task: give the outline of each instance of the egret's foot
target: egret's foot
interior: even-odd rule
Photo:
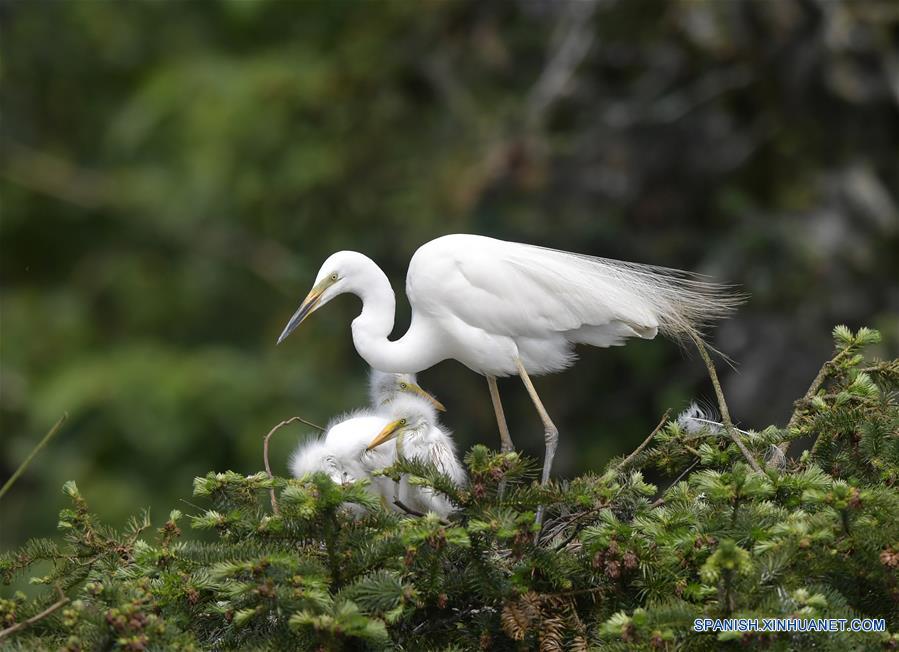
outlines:
[[[545,457],[541,482],[541,486],[544,487],[548,484],[558,442],[559,434],[558,430],[551,421],[547,421],[545,433]],[[545,507],[540,505],[537,512],[536,521],[537,525],[542,527],[544,515]]]
[[[541,485],[544,486],[549,482],[550,475],[557,447],[559,436],[559,431],[550,421],[545,432],[545,456],[541,481]]]

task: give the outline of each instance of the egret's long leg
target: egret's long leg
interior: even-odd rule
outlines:
[[[487,375],[486,377],[488,384],[491,398],[495,412],[498,427],[501,441],[501,448],[502,452],[510,452],[515,450],[514,445],[511,439],[497,385],[495,376]]]
[[[537,410],[544,425],[545,437],[545,454],[542,477],[542,485],[548,482],[552,465],[558,442],[558,430],[550,418],[541,401],[520,359],[516,360],[519,374]]]

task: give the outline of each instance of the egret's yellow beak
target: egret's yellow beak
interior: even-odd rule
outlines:
[[[371,442],[365,450],[369,451],[373,449],[396,436],[400,430],[406,423],[405,419],[399,419],[387,424],[377,436]]]
[[[407,391],[422,397],[430,402],[438,411],[445,412],[446,410],[445,406],[435,397],[416,384],[412,383],[407,383]]]
[[[306,317],[316,310],[319,306],[322,295],[327,288],[334,282],[330,276],[328,276],[313,287],[298,309],[291,318],[279,337],[276,344],[279,344],[304,321]]]

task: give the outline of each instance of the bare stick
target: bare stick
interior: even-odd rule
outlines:
[[[618,472],[625,468],[632,463],[636,456],[646,448],[668,419],[670,411],[670,409],[665,411],[665,412],[658,424],[649,435],[631,454],[615,467],[615,471]]]
[[[602,504],[601,506],[592,508],[576,516],[568,525],[574,525],[574,529],[569,536],[554,548],[556,552],[566,547],[580,532],[587,524],[581,522],[589,516],[608,508],[609,504]],[[559,532],[564,531],[564,528]]]
[[[408,507],[398,498],[394,499],[394,504],[407,514],[418,517],[422,517],[426,515],[421,512]]]
[[[684,478],[700,461],[699,459],[693,461],[666,489],[666,491],[674,486]],[[664,505],[665,501],[663,497],[660,497],[650,505],[650,509]]]
[[[795,403],[796,407],[785,429],[789,434],[789,431],[796,427],[801,413],[804,407],[811,401],[826,379],[829,374],[831,369],[843,356],[849,352],[851,347],[847,346],[821,367],[804,396]],[[791,442],[787,441],[777,445],[781,452],[786,453]]]
[[[709,375],[714,388],[725,430],[737,446],[752,468],[759,473],[763,470],[740,439],[733,425],[714,364],[709,355],[705,344],[697,337],[693,337],[700,354],[708,369]]]
[[[4,496],[15,482],[22,474],[26,469],[32,460],[57,432],[68,417],[68,413],[64,413],[63,415],[32,450],[29,454],[12,475],[0,489],[0,500]]]
[[[57,586],[55,586],[60,597],[57,601],[41,612],[24,621],[20,622],[0,631],[0,640],[1,640],[39,621],[48,616],[63,606],[70,602],[70,598],[66,597],[62,590]]]
[[[276,425],[264,438],[263,451],[265,469],[269,478],[273,479],[274,477],[271,471],[269,460],[269,442],[272,435],[281,428],[294,422],[299,422],[322,431],[325,429],[298,416],[295,416]],[[270,487],[270,495],[272,508],[274,515],[280,515],[280,510],[277,501],[274,487]]]
[[[400,509],[404,512],[412,516],[422,517],[427,515],[417,510],[415,510],[407,506],[398,498],[397,498],[392,502]],[[439,522],[443,525],[449,525],[449,521],[441,518]]]
[[[299,416],[295,416],[288,420],[287,423],[295,421],[302,423],[319,431],[323,432],[327,429],[314,423]]]

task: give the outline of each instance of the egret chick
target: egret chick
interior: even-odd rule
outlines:
[[[391,465],[394,459],[389,448],[379,451],[366,451],[367,446],[372,436],[389,422],[387,418],[377,414],[375,410],[362,409],[335,418],[328,423],[323,436],[304,441],[296,448],[289,465],[293,477],[301,477],[307,473],[324,472],[336,483],[340,484],[362,480],[369,480],[368,491],[384,504],[392,506],[395,490],[394,484],[389,478],[373,477],[371,471]],[[350,509],[358,514],[364,511],[356,505]]]
[[[398,397],[412,397],[434,410],[445,410],[442,404],[418,385],[414,374],[394,374],[372,370],[369,385],[372,408],[360,409],[333,419],[329,422],[322,437],[306,440],[297,447],[290,461],[291,472],[296,477],[319,471],[327,474],[336,484],[366,479],[370,481],[370,492],[392,507],[396,488],[390,479],[372,476],[371,471],[389,466],[395,461],[395,451],[393,445],[386,445],[375,451],[367,451],[366,447],[373,437],[388,424],[392,414],[390,407]]]
[[[429,402],[438,410],[442,412],[447,411],[442,403],[431,394],[419,386],[415,374],[399,373],[389,373],[371,369],[369,384],[371,406],[376,409],[384,407],[400,394],[409,394],[423,398]]]
[[[461,486],[466,482],[466,475],[456,453],[455,444],[450,433],[439,424],[436,410],[430,402],[420,397],[408,394],[400,394],[389,405],[389,420],[366,447],[371,454],[385,449],[388,456],[395,458],[403,457],[433,464],[442,473],[450,478],[456,485]],[[402,478],[399,484],[398,497],[406,507],[424,512],[432,511],[445,518],[454,510],[453,506],[445,497],[427,487],[416,487],[409,484],[407,478]]]

